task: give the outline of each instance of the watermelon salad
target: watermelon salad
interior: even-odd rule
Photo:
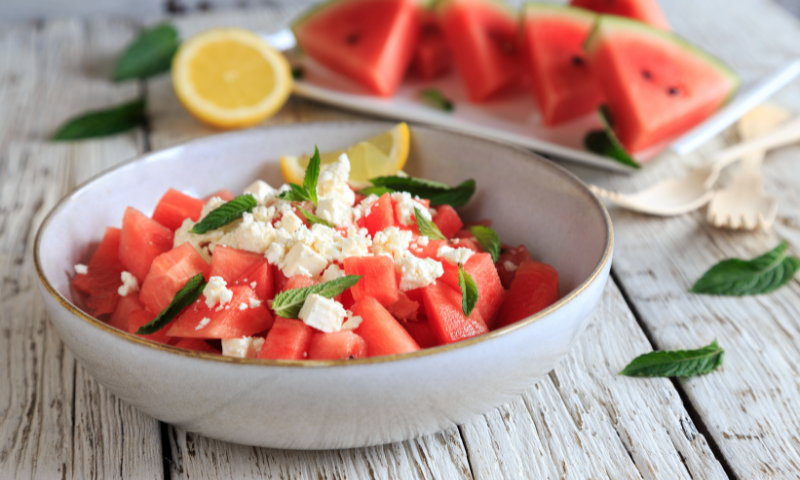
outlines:
[[[739,79],[727,66],[673,33],[656,0],[572,0],[570,5],[527,2],[520,13],[500,0],[443,0],[424,2],[417,0],[332,0],[313,8],[295,22],[292,29],[303,52],[324,66],[359,83],[368,93],[391,97],[407,75],[431,81],[456,69],[471,102],[486,102],[501,95],[524,95],[526,83],[536,100],[543,125],[553,127],[584,117],[607,104],[614,135],[628,152],[635,153],[654,147],[691,129],[723,105],[738,89]]]
[[[170,188],[162,197],[150,217],[130,206],[124,212],[121,228],[109,227],[87,265],[76,265],[72,286],[88,312],[116,328],[156,342],[190,350],[244,358],[300,360],[340,360],[406,353],[468,339],[522,320],[550,306],[559,299],[558,273],[551,266],[534,260],[524,245],[503,246],[488,220],[466,225],[455,208],[467,203],[475,188],[473,180],[455,187],[403,175],[373,179],[374,186],[358,192],[348,184],[350,164],[346,154],[321,168],[318,151],[310,160],[303,185],[288,184],[276,189],[263,181],[255,181],[238,198],[225,189],[202,200]]]

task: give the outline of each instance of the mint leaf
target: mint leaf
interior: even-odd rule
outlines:
[[[421,236],[425,236],[434,240],[447,240],[445,236],[441,232],[435,223],[423,217],[416,205],[414,208],[415,212],[416,222]]]
[[[355,285],[362,277],[359,275],[347,275],[328,282],[306,287],[288,290],[276,295],[272,303],[272,308],[276,315],[286,318],[293,319],[297,319],[300,312],[307,297],[312,294],[316,294],[328,298],[332,298],[342,293],[347,289]]]
[[[146,335],[155,333],[163,328],[187,307],[194,303],[202,293],[206,285],[203,274],[199,273],[187,281],[185,285],[176,293],[169,305],[158,314],[153,320],[139,328],[136,333],[142,335]]]
[[[724,350],[718,346],[716,339],[711,344],[700,349],[692,350],[657,351],[638,356],[620,372],[621,375],[641,377],[688,377],[710,373],[723,363]]]
[[[590,151],[613,159],[624,164],[638,169],[640,166],[627,152],[617,138],[613,131],[610,113],[606,105],[601,105],[598,111],[604,128],[601,130],[594,130],[589,132],[584,139],[584,146]]]
[[[706,272],[694,285],[690,290],[691,293],[708,294],[732,296],[756,295],[769,293],[789,283],[800,268],[800,260],[794,257],[787,256],[788,244],[784,241],[771,251],[749,261],[734,258],[721,261]]]
[[[304,188],[295,184],[290,184],[291,190],[285,191],[279,194],[277,198],[288,201],[302,202],[303,201],[311,201],[306,192]]]
[[[161,24],[142,31],[138,38],[127,46],[116,63],[112,78],[116,82],[132,79],[141,79],[156,75],[170,70],[172,59],[180,44],[177,30],[170,24]]]
[[[451,112],[455,109],[453,103],[442,94],[441,91],[435,88],[428,88],[420,91],[420,96],[423,101],[433,107],[447,112]]]
[[[318,176],[319,178],[321,160],[317,146],[315,144],[315,153],[311,158],[305,173],[303,187],[309,199],[313,202],[316,207],[317,204],[317,191],[316,191]]]
[[[332,224],[325,220],[313,214],[299,206],[295,206],[305,217],[312,224],[320,224],[332,228],[336,228]]]
[[[77,140],[89,138],[102,137],[121,133],[134,128],[141,127],[147,124],[146,104],[144,100],[139,99],[134,101],[103,110],[97,110],[91,111],[69,120],[62,125],[50,139],[54,141]]]
[[[464,270],[463,266],[459,263],[458,270],[458,276],[459,284],[462,296],[462,311],[468,319],[477,302],[479,296],[477,286],[472,276]]]
[[[388,188],[380,186],[374,186],[372,187],[368,187],[359,191],[360,194],[366,196],[373,194],[379,197],[386,193],[392,193],[395,191]]]
[[[242,217],[245,212],[251,212],[257,204],[256,198],[249,194],[245,194],[235,198],[211,211],[208,215],[199,222],[193,226],[189,233],[201,234],[220,228]]]
[[[425,199],[429,199],[432,206],[448,204],[454,207],[460,207],[465,205],[469,201],[475,190],[475,181],[470,179],[462,183],[455,187],[451,187],[445,184],[428,180],[411,177],[389,176],[370,179],[370,182],[376,187],[384,187],[394,191],[403,191]]]
[[[469,227],[470,232],[473,234],[480,244],[483,250],[491,254],[493,263],[497,263],[500,255],[501,245],[498,234],[492,228],[480,225],[477,225]]]

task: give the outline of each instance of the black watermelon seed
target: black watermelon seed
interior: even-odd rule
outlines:
[[[652,78],[652,74],[647,70],[643,70],[642,72],[642,76],[646,79],[648,79],[648,80]]]
[[[670,95],[674,96],[679,94],[680,92],[680,90],[676,87],[670,87],[668,90],[669,95]]]
[[[576,66],[582,66],[586,63],[585,62],[580,56],[576,55],[571,58],[571,60],[572,64]]]
[[[345,39],[346,43],[350,45],[353,45],[359,42],[359,36],[356,34],[349,34]]]

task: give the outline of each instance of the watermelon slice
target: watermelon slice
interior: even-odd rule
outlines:
[[[347,360],[353,358],[359,358],[366,357],[367,353],[367,344],[361,337],[354,333],[349,331],[343,331],[331,333],[315,332],[311,340],[308,351],[308,360]]]
[[[93,315],[100,315],[114,312],[120,297],[117,289],[122,285],[121,274],[125,268],[119,258],[119,249],[121,232],[118,228],[108,227],[101,242],[87,266],[87,274],[77,274],[73,279],[72,286],[77,290],[90,296],[86,299],[87,309]]]
[[[554,268],[544,263],[533,261],[524,261],[519,267],[505,300],[499,311],[497,324],[495,328],[501,328],[533,315],[558,301],[559,297],[558,274]]]
[[[580,117],[596,110],[602,99],[602,93],[592,74],[582,46],[590,34],[597,16],[586,10],[554,4],[531,3],[526,5],[524,12],[523,34],[532,78],[533,92],[539,107],[544,125],[551,126]]]
[[[630,152],[638,152],[689,130],[722,106],[736,92],[740,80],[733,71],[718,60],[675,35],[633,20],[612,16],[601,16],[586,44],[587,57],[606,99],[616,134],[623,146]]]
[[[452,53],[439,26],[436,14],[432,11],[425,10],[422,14],[421,30],[420,35],[413,58],[410,70],[424,80],[430,80],[442,76],[451,70],[453,63]]]
[[[518,17],[514,10],[500,0],[443,0],[436,7],[440,25],[448,44],[454,55],[456,65],[466,86],[469,98],[474,102],[485,101],[518,80],[522,72],[522,59],[518,36]]]
[[[593,11],[598,13],[615,15],[632,18],[651,25],[658,28],[666,30],[670,29],[668,22],[656,0],[571,0],[571,5]]]
[[[408,333],[377,300],[371,297],[367,297],[352,306],[352,312],[356,315],[361,316],[363,321],[354,332],[367,342],[368,357],[397,354],[412,352],[421,349]]]
[[[419,10],[414,0],[335,0],[323,4],[311,10],[299,19],[292,27],[300,47],[311,57],[323,65],[356,81],[378,95],[389,96],[395,92],[410,64],[421,26]]]
[[[273,326],[267,335],[264,344],[259,352],[258,359],[267,359],[302,360],[307,358],[311,340],[314,333],[314,329],[299,320],[289,319],[281,317],[277,317]]]

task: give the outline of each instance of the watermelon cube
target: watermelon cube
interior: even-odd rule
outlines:
[[[123,331],[128,331],[128,317],[132,311],[145,309],[143,305],[139,300],[137,294],[132,293],[120,298],[116,308],[112,314],[108,321],[109,325]]]
[[[387,309],[396,319],[411,321],[416,320],[420,304],[416,301],[410,299],[407,295],[402,292],[400,292],[398,300],[393,304],[387,307]]]
[[[277,317],[273,326],[267,335],[264,344],[258,354],[258,359],[293,360],[303,360],[307,358],[311,339],[315,332],[313,328],[298,320]]]
[[[429,325],[436,339],[436,343],[440,345],[452,343],[486,333],[489,331],[478,307],[474,308],[469,318],[464,315],[462,308],[462,298],[460,290],[456,290],[444,283],[438,282],[423,288],[423,297]]]
[[[261,332],[271,327],[273,323],[273,317],[267,308],[258,298],[253,290],[246,286],[231,286],[230,289],[233,293],[232,300],[220,309],[218,304],[209,309],[205,302],[205,296],[201,295],[195,303],[185,309],[172,324],[166,335],[174,337],[216,339],[246,337]]]
[[[411,321],[402,323],[404,327],[421,348],[430,348],[438,345],[436,337],[427,320],[421,321]]]
[[[287,280],[282,286],[280,291],[283,292],[294,289],[304,288],[309,286],[316,285],[318,282],[311,278],[301,275],[294,275]]]
[[[369,213],[359,220],[359,225],[367,229],[370,235],[373,236],[377,233],[382,231],[387,228],[395,225],[395,218],[393,204],[391,198],[388,193],[385,193],[374,203],[369,207]]]
[[[371,357],[406,353],[420,350],[419,346],[403,327],[395,319],[375,298],[365,297],[352,306],[352,312],[356,315],[362,317],[362,322],[355,331],[367,344],[367,356]]]
[[[472,255],[464,265],[464,270],[473,277],[478,289],[479,297],[474,309],[480,312],[481,317],[489,328],[493,326],[496,314],[505,297],[505,293],[497,271],[489,253],[477,253]],[[458,281],[457,268],[447,262],[443,262],[445,273],[439,280],[457,291],[460,298],[460,287]],[[463,246],[461,241],[458,246]],[[426,310],[428,305],[426,302]]]
[[[432,218],[433,224],[434,222],[444,236],[449,239],[465,226],[463,223],[455,209],[449,205],[443,205],[436,207],[436,214]]]
[[[174,320],[164,328],[152,334],[146,335],[140,335],[136,333],[138,329],[152,321],[157,315],[146,310],[135,310],[130,312],[128,319],[128,332],[153,341],[164,344],[169,344],[173,339],[166,335],[166,332],[170,325],[174,324],[176,320]]]
[[[169,189],[160,200],[155,209],[152,218],[159,223],[173,231],[177,230],[187,217],[196,222],[200,217],[204,202],[184,194],[173,189]]]
[[[237,279],[233,283],[233,285],[243,285],[250,286],[255,292],[259,299],[263,301],[272,300],[275,294],[275,289],[273,279],[273,269],[263,257],[259,262],[254,264],[251,268],[246,271]]]
[[[533,261],[524,261],[519,267],[504,302],[499,311],[495,328],[501,328],[533,315],[555,303],[559,298],[558,273],[553,267],[544,263]]]
[[[140,284],[144,281],[154,259],[159,255],[173,249],[173,232],[132,207],[128,207],[124,214],[119,249],[119,257],[125,269],[136,277]]]
[[[520,245],[516,248],[502,245],[501,253],[496,264],[497,271],[504,289],[509,289],[518,268],[525,260],[532,261],[533,258],[524,245]]]
[[[392,259],[386,256],[379,256],[375,257],[349,257],[344,260],[344,270],[347,275],[361,275],[359,282],[350,289],[354,300],[358,302],[367,297],[372,297],[385,307],[393,304],[398,301],[400,292],[398,286],[396,270]]]
[[[119,249],[121,232],[118,228],[108,227],[100,244],[88,264],[87,274],[79,274],[74,277],[72,283],[73,288],[89,295],[86,300],[87,310],[93,315],[100,315],[114,312],[120,297],[117,291],[122,284],[120,274],[126,269],[119,258]]]
[[[350,331],[332,332],[334,333],[315,332],[312,337],[308,351],[308,360],[347,360],[353,358],[361,358],[367,356],[367,344],[361,337]]]
[[[238,249],[222,245],[218,245],[215,249],[211,259],[209,276],[220,276],[229,284],[240,278],[244,273],[255,265],[260,264],[266,260],[262,254]]]
[[[189,279],[200,273],[207,277],[210,268],[201,255],[187,242],[170,251],[164,253],[155,258],[148,274],[140,289],[139,299],[150,312],[159,313],[170,304],[176,294],[186,283]]]
[[[222,354],[222,351],[218,350],[211,345],[206,341],[202,339],[190,338],[183,338],[173,345],[176,347],[194,351],[216,354]]]

